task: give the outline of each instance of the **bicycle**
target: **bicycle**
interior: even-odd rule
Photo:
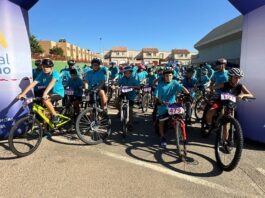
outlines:
[[[211,131],[215,131],[217,135],[216,134],[215,149],[215,155],[217,164],[220,169],[227,171],[232,171],[238,164],[240,160],[243,147],[243,135],[241,126],[238,120],[234,117],[235,109],[237,105],[237,101],[236,96],[229,93],[221,93],[221,109]],[[241,100],[246,101],[256,98],[249,97],[245,97]]]
[[[109,104],[113,96],[114,96],[115,99],[114,98],[114,102],[117,97],[118,97],[118,90],[116,84],[117,84],[117,80],[110,80],[107,86],[108,88],[108,93],[107,91],[108,95],[108,99],[107,103]]]
[[[39,146],[42,140],[43,134],[43,130],[45,130],[45,125],[40,123],[42,121],[47,124],[50,130],[55,130],[70,122],[71,122],[71,118],[67,117],[62,114],[57,114],[58,117],[60,117],[60,121],[58,124],[54,124],[50,119],[48,110],[37,103],[43,100],[42,98],[22,98],[23,102],[23,108],[28,109],[29,113],[25,116],[17,120],[11,129],[9,134],[8,141],[11,151],[16,155],[20,157],[24,157],[33,153]],[[32,102],[33,103],[31,111],[29,110],[29,106]],[[35,142],[33,145],[28,142]],[[23,142],[24,138],[26,142]]]
[[[129,110],[129,101],[126,96],[126,93],[133,91],[133,88],[129,88],[125,86],[121,87],[120,88],[120,92],[122,93],[122,97],[120,109],[121,114],[120,119],[122,126],[123,139],[124,138],[126,138],[128,131],[129,115],[130,111]]]
[[[180,160],[184,162],[185,160],[186,162],[187,154],[187,150],[186,146],[187,140],[186,129],[186,125],[184,119],[186,115],[185,111],[184,106],[185,97],[189,96],[189,94],[179,94],[177,98],[177,102],[173,104],[169,104],[159,100],[158,102],[163,105],[167,105],[168,107],[168,115],[164,117],[163,118],[164,121],[169,121],[167,124],[168,127],[172,127],[174,129],[175,133],[175,139],[177,151],[177,155],[178,155]],[[157,121],[156,123],[156,131],[158,126]]]
[[[99,97],[97,94],[98,90],[96,89],[92,89],[90,93],[91,93],[91,97],[89,94],[86,98],[88,104],[89,101],[90,105],[91,106],[87,106],[85,110],[81,111],[76,120],[76,131],[79,138],[85,143],[91,145],[102,143],[105,139],[111,135],[111,121],[108,116],[107,112],[103,112],[105,111],[100,107],[99,101]]]
[[[146,85],[142,87],[142,101],[141,99],[142,103],[141,104],[142,112],[145,113],[147,112],[150,104],[151,99],[152,101],[151,95],[152,87],[148,85]]]

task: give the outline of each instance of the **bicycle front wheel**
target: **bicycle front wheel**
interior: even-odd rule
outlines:
[[[87,144],[92,145],[98,144],[102,142],[111,134],[111,123],[109,117],[106,115],[98,115],[96,118],[93,114],[95,113],[92,108],[87,108],[78,115],[76,122],[76,130],[77,134],[81,141],[82,141]]]
[[[181,123],[178,121],[176,121],[175,133],[176,137],[176,141],[177,153],[179,157],[182,161],[184,161],[187,155],[186,146],[186,134],[184,134],[184,132],[181,127]]]
[[[223,127],[218,128],[218,132],[216,137],[215,148],[215,155],[217,163],[218,166],[223,170],[228,171],[232,171],[238,164],[240,160],[243,148],[243,137],[242,130],[240,124],[236,119],[231,117],[232,118],[226,118],[224,123],[222,125]],[[226,136],[224,132],[220,130],[223,129],[226,124],[226,130],[228,134]]]
[[[203,113],[205,108],[207,104],[204,98],[202,97],[200,98],[196,101],[195,108],[195,116],[197,120],[201,121],[203,117]]]
[[[31,154],[37,149],[41,142],[43,134],[43,130],[41,125],[39,121],[33,116],[27,116],[18,120],[15,124],[11,129],[9,135],[8,141],[11,151],[16,155],[20,157],[23,157]]]
[[[149,105],[149,94],[145,94],[143,97],[142,102],[142,112],[144,113],[148,111]]]
[[[123,110],[123,114],[122,125],[123,138],[126,138],[128,132],[127,119],[127,108],[123,108],[122,112]]]

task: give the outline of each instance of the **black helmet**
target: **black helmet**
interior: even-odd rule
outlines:
[[[186,73],[194,73],[195,72],[193,68],[191,67],[189,68],[187,68]]]
[[[101,60],[97,58],[93,58],[95,59],[92,59],[91,64],[93,65],[95,63],[99,65],[101,65]]]
[[[42,60],[41,59],[37,59],[36,61],[35,59],[35,66],[40,66],[42,62]]]
[[[75,60],[68,60],[67,64],[70,66],[76,65],[74,64],[76,63]]]
[[[53,61],[51,59],[45,58],[47,59],[43,59],[41,63],[42,65],[50,67],[53,67],[54,65]]]
[[[163,75],[167,74],[171,74],[169,73],[173,74],[173,68],[171,67],[165,67],[165,69],[163,71]]]
[[[155,70],[152,68],[148,68],[147,71],[149,73],[153,72]]]

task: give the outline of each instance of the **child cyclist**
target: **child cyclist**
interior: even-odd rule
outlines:
[[[82,102],[82,98],[83,92],[84,84],[80,77],[78,77],[78,74],[76,69],[71,69],[70,72],[71,77],[66,84],[66,88],[68,88],[73,91],[73,95],[70,96],[70,101],[73,105],[75,110],[75,114],[79,114],[80,110],[80,103]]]
[[[128,67],[125,67],[123,71],[124,71],[124,75],[120,80],[119,78],[118,85],[121,86],[126,86],[127,88],[140,89],[139,81],[138,81],[132,76],[133,70],[134,69],[130,66],[126,66]],[[128,129],[131,130],[132,130],[133,124],[133,108],[134,102],[136,95],[136,93],[134,89],[133,91],[126,93],[125,92],[126,97],[129,101],[129,120]],[[120,104],[119,104],[117,106],[119,112],[118,115],[120,115]],[[121,94],[119,99],[119,103],[120,103],[121,99],[124,94]]]
[[[58,72],[53,70],[54,63],[49,59],[43,59],[41,65],[42,63],[42,68],[43,70],[30,85],[27,86],[24,91],[17,96],[17,100],[22,98],[26,96],[25,95],[37,85],[42,85],[40,86],[44,87],[42,96],[43,102],[44,104],[52,115],[52,122],[56,124],[59,123],[60,120],[54,108],[52,103],[61,99],[64,97],[64,88],[62,84],[62,81],[60,77]]]
[[[160,141],[160,145],[162,148],[166,148],[167,144],[166,140],[164,136],[164,125],[165,121],[163,121],[164,116],[167,116],[168,107],[165,105],[160,102],[172,104],[175,103],[177,93],[183,92],[189,94],[189,91],[175,80],[173,80],[173,71],[174,70],[170,69],[168,70],[164,70],[163,73],[163,80],[159,81],[158,85],[155,91],[155,99],[157,104],[157,112],[159,123],[159,131],[161,139]]]
[[[233,68],[228,71],[228,77],[229,75],[228,82],[227,82],[213,86],[210,87],[210,89],[215,90],[220,90],[220,94],[222,92],[227,92],[236,96],[237,96],[238,99],[242,99],[244,97],[253,97],[252,93],[242,84],[241,85],[240,80],[244,75],[243,71],[238,68]],[[204,130],[206,134],[207,133],[211,130],[212,123],[212,119],[216,112],[220,107],[220,98],[216,101],[215,101],[213,105],[206,115],[206,121],[207,125],[205,129],[201,129]],[[228,135],[227,131],[224,131],[224,134],[225,139],[229,138],[228,137]],[[225,130],[226,127],[224,127],[224,130]]]

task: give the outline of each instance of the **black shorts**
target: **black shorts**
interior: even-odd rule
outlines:
[[[63,98],[59,95],[54,93],[49,93],[48,95],[50,98],[51,102],[56,102],[62,99]]]
[[[82,96],[70,96],[70,102],[72,102],[77,101],[82,102]]]

